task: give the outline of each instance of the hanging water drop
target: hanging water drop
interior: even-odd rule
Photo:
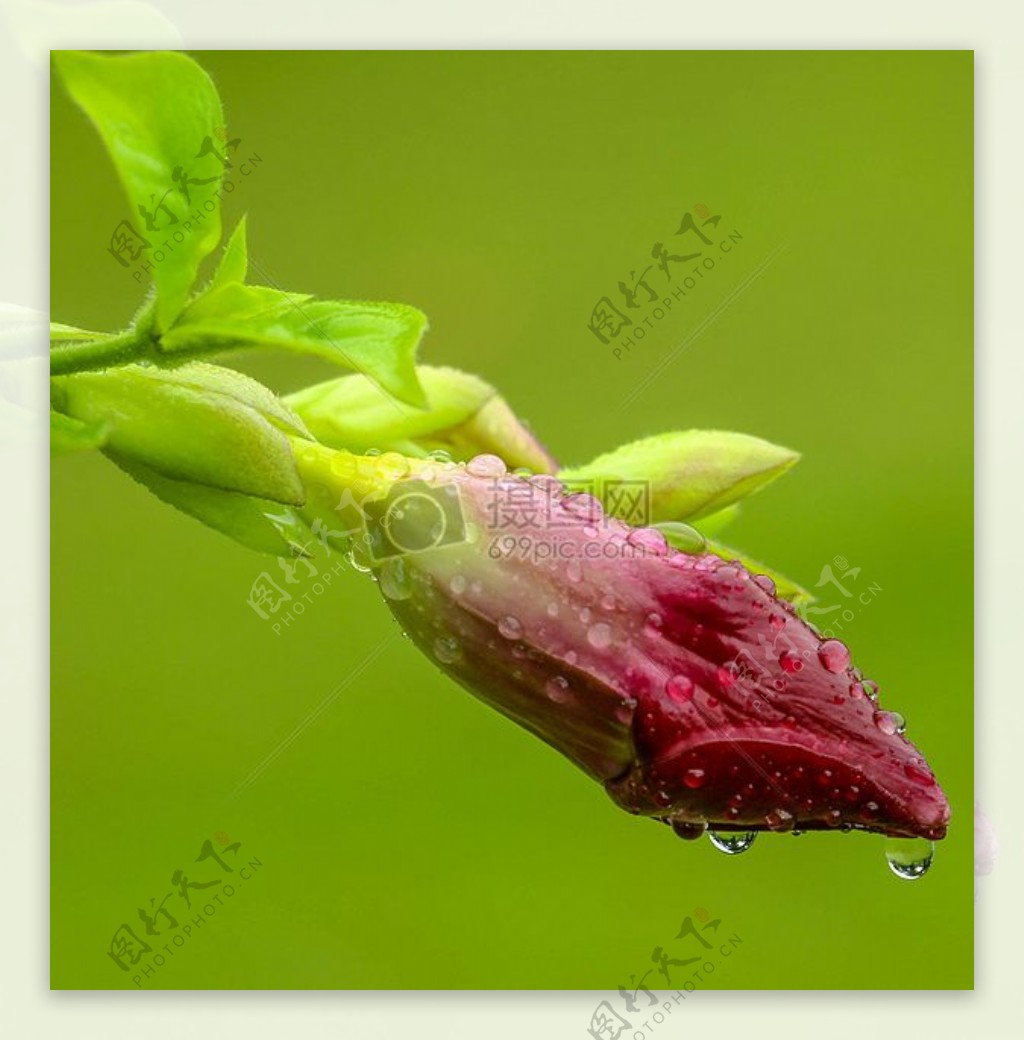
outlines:
[[[890,869],[897,877],[906,880],[916,880],[923,876],[931,866],[934,857],[935,843],[918,837],[911,839],[887,839],[885,847],[886,859]]]
[[[728,855],[736,855],[747,851],[755,841],[756,833],[751,831],[743,832],[717,832],[709,830],[707,834],[712,845],[720,851]]]
[[[875,724],[880,731],[887,735],[898,735],[903,733],[905,729],[905,721],[902,715],[896,712],[882,711],[876,711],[873,717]]]

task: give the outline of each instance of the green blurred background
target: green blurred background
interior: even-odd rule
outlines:
[[[264,279],[325,297],[399,300],[420,306],[432,321],[422,358],[475,371],[496,385],[566,464],[655,431],[696,426],[747,431],[804,452],[797,470],[748,504],[727,539],[809,586],[837,556],[861,570],[849,590],[877,589],[840,633],[933,765],[952,802],[953,824],[926,879],[901,883],[886,868],[881,837],[862,835],[762,836],[746,856],[730,858],[621,811],[567,761],[457,688],[399,637],[363,663],[396,629],[369,579],[347,570],[280,636],[247,605],[251,583],[272,564],[161,504],[98,455],[58,459],[52,472],[52,985],[62,988],[135,988],[106,954],[114,930],[169,891],[176,868],[197,880],[222,875],[194,858],[216,832],[264,864],[144,983],[149,988],[584,988],[610,991],[651,969],[653,947],[688,956],[673,940],[685,915],[704,908],[744,942],[701,988],[967,988],[973,986],[972,805],[972,55],[968,52],[339,53],[198,52],[221,92],[232,134],[263,160],[226,203],[227,226],[248,211],[251,253]],[[119,328],[144,292],[105,250],[127,207],[97,135],[52,82],[52,318],[86,327]],[[620,360],[586,328],[592,307],[663,243],[678,252],[680,217],[701,203],[743,238]],[[247,355],[237,363],[283,393],[335,373],[316,359]]]

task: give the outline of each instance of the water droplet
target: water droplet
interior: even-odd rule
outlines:
[[[708,837],[712,845],[720,851],[728,855],[736,855],[747,851],[755,841],[756,833],[751,831],[741,832],[717,832],[708,830]]]
[[[409,474],[409,465],[407,459],[397,452],[387,452],[378,458],[378,472],[387,479],[397,481]]]
[[[590,644],[597,649],[606,649],[612,643],[612,632],[611,628],[607,623],[599,622],[589,627],[587,634],[587,639]]]
[[[776,632],[781,631],[785,624],[785,617],[780,614],[774,614],[769,617],[769,626]]]
[[[885,846],[885,854],[890,870],[898,877],[905,880],[916,880],[923,876],[929,869],[933,860],[935,847],[934,843],[920,838],[911,839],[887,839]]]
[[[785,831],[794,828],[795,820],[793,814],[784,809],[779,808],[766,814],[765,819],[766,824],[772,831]]]
[[[694,684],[686,675],[674,675],[669,678],[665,685],[666,691],[670,698],[680,703],[686,703],[692,700],[694,691]]]
[[[662,629],[663,623],[661,616],[656,613],[650,613],[645,617],[644,628],[647,635],[658,635]]]
[[[653,525],[664,537],[671,546],[680,552],[692,555],[700,554],[706,552],[706,542],[704,536],[696,529],[687,524],[675,521],[667,521]]]
[[[460,647],[455,639],[451,637],[439,637],[434,644],[434,652],[439,661],[446,664],[450,664],[457,660],[461,653]]]
[[[917,783],[927,786],[934,786],[936,782],[934,776],[926,768],[912,763],[909,763],[904,766],[904,771],[908,778]]]
[[[483,478],[504,476],[507,471],[507,466],[501,458],[492,454],[482,454],[476,456],[466,464],[466,470],[470,475]]]
[[[840,640],[829,639],[822,642],[818,649],[818,656],[821,663],[826,670],[833,673],[838,673],[849,667],[850,657],[848,649]]]
[[[706,828],[706,824],[702,823],[696,823],[680,820],[672,820],[671,825],[676,835],[684,840],[696,840],[704,835]]]
[[[468,583],[465,577],[461,575],[454,575],[449,584],[452,593],[458,596],[465,592]]]
[[[578,560],[573,559],[568,562],[566,569],[566,576],[570,582],[577,583],[582,579],[582,566]]]
[[[444,464],[451,464],[453,461],[452,457],[449,452],[442,449],[436,449],[429,452],[428,457],[432,460]]]
[[[655,528],[636,528],[629,533],[626,540],[629,545],[636,549],[641,550],[641,555],[649,555],[659,557],[667,555],[668,551],[668,545],[665,535],[659,530]]]
[[[579,619],[581,623],[586,624],[590,622],[592,615],[590,608],[584,607],[579,611]]]
[[[568,681],[565,677],[558,675],[550,679],[546,685],[546,691],[549,698],[556,703],[564,703],[570,699],[569,685]]]
[[[559,604],[553,600],[547,604],[546,611],[547,615],[552,618],[556,618],[559,613]]]
[[[388,600],[397,601],[408,599],[412,593],[412,580],[404,558],[397,557],[387,560],[380,569],[379,576],[379,582],[382,593]]]
[[[369,550],[362,538],[354,538],[347,556],[352,567],[357,571],[361,573],[368,573],[371,571]]]
[[[521,636],[523,631],[521,622],[516,618],[512,616],[505,616],[500,619],[498,625],[499,632],[505,639],[517,639]]]
[[[761,574],[754,574],[754,581],[766,592],[770,595],[774,596],[776,591],[776,585],[773,579],[767,575]]]
[[[365,451],[364,454],[365,456],[372,457],[380,456],[382,454],[380,449],[370,448]]]
[[[730,669],[723,666],[716,669],[716,679],[722,690],[729,690],[735,685],[736,679],[735,673]]]
[[[704,785],[706,778],[705,770],[698,768],[690,768],[684,773],[683,780],[685,786],[691,789],[697,789]]]
[[[891,735],[902,734],[905,729],[905,721],[902,715],[896,712],[880,711],[876,711],[873,717],[875,724],[880,731],[887,735]]]
[[[784,671],[790,674],[795,674],[803,668],[803,662],[799,655],[790,651],[783,651],[780,655],[779,662]]]
[[[566,496],[563,500],[563,506],[570,514],[582,520],[597,521],[603,516],[603,510],[600,501],[592,495],[585,493],[576,493]]]
[[[878,700],[878,692],[879,688],[877,683],[869,679],[864,679],[861,683],[864,692],[871,700],[876,701]]]
[[[609,594],[605,594],[600,601],[600,606],[607,611],[613,611],[616,605],[616,601],[613,595]]]

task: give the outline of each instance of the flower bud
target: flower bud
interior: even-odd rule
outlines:
[[[325,445],[358,453],[374,450],[399,452],[420,458],[432,451],[444,451],[456,460],[465,460],[482,453],[496,453],[510,468],[525,467],[537,472],[553,472],[557,465],[540,443],[519,420],[495,389],[477,377],[451,368],[417,366],[417,373],[429,405],[424,409],[413,408],[383,393],[374,383],[361,374],[342,377],[301,390],[285,399],[288,406],[300,415],[313,435]]]
[[[949,817],[949,805],[923,757],[903,734],[898,716],[878,709],[873,686],[853,668],[844,645],[821,637],[776,596],[770,580],[714,555],[675,552],[656,530],[635,528],[602,514],[591,496],[567,495],[553,478],[509,476],[500,460],[490,455],[459,466],[342,457],[319,467],[320,477],[332,471],[341,485],[375,497],[366,519],[379,586],[397,620],[422,650],[468,690],[564,754],[604,786],[613,799],[627,811],[671,823],[681,833],[698,833],[705,827],[733,831],[856,828],[899,836],[943,837]],[[520,523],[503,525],[502,509],[513,503]]]

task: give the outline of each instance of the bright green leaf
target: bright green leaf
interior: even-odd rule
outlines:
[[[146,251],[157,289],[157,331],[167,328],[186,300],[201,260],[213,250],[220,238],[220,203],[218,195],[224,169],[222,162],[224,123],[220,100],[211,79],[193,60],[178,52],[149,52],[111,56],[82,52],[55,52],[55,63],[72,98],[81,106],[100,132],[127,194],[130,205],[130,225],[152,248]],[[143,209],[152,214],[148,224]]]
[[[190,354],[263,346],[314,354],[363,374],[398,399],[419,408],[427,404],[417,378],[415,364],[416,349],[427,326],[426,316],[411,306],[381,302],[311,301],[264,287],[228,284],[196,299],[161,341],[166,351]]]

